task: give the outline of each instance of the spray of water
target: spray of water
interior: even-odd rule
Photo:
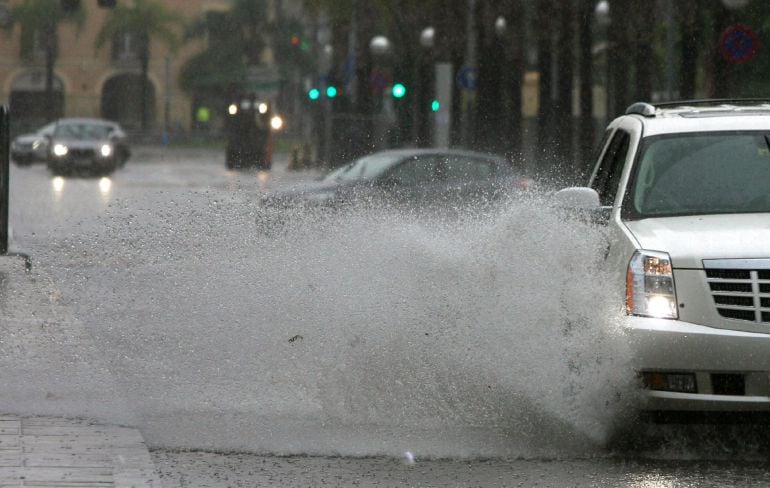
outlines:
[[[58,243],[56,263],[48,272],[71,268],[62,291],[93,337],[131,407],[132,416],[151,445],[162,447],[248,450],[253,452],[413,456],[529,456],[590,454],[601,448],[633,396],[633,374],[625,360],[630,357],[619,324],[619,291],[611,289],[603,264],[604,234],[602,229],[559,215],[539,196],[518,200],[487,213],[434,220],[405,210],[360,206],[326,214],[306,209],[266,217],[256,205],[234,194],[223,202],[212,194],[191,192],[185,199],[159,193],[141,208],[118,201],[102,219],[102,231]]]

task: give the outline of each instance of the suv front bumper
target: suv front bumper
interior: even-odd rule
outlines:
[[[688,393],[671,391],[645,390],[644,410],[724,411],[770,411],[770,334],[746,332],[704,326],[676,320],[628,317],[626,322],[628,335],[633,354],[633,364],[639,372],[690,373],[695,375],[697,393]],[[742,394],[719,394],[715,389],[715,379],[727,375],[738,378],[743,382]]]

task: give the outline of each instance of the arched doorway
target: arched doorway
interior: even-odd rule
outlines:
[[[119,122],[124,128],[136,130],[141,128],[141,117],[142,77],[138,74],[123,73],[113,76],[104,83],[101,99],[101,110],[103,118]],[[154,126],[156,118],[155,101],[155,90],[153,84],[147,80],[146,85],[147,98],[146,102],[147,118],[149,127]]]
[[[46,98],[46,79],[44,70],[31,70],[18,75],[12,82],[9,100],[10,110],[13,115],[16,128],[24,130],[37,128],[51,121],[63,116],[64,108],[64,92],[62,79],[54,75],[52,99],[50,103]]]

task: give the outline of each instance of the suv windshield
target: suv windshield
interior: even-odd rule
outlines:
[[[86,140],[100,140],[109,138],[110,127],[105,125],[95,124],[59,124],[55,130],[54,137],[63,139]]]
[[[770,185],[770,152],[766,135],[754,132],[731,133],[685,134],[647,139],[639,160],[630,198],[631,213],[641,218],[682,215],[765,212],[770,211],[770,197],[767,192]]]

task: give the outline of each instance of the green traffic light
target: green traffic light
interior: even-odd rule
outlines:
[[[393,97],[398,99],[403,98],[406,94],[407,90],[405,86],[401,83],[397,83],[393,85],[392,89],[392,93]]]
[[[326,90],[326,97],[332,99],[336,97],[338,92],[337,88],[334,86],[328,86]]]
[[[317,88],[312,88],[308,93],[308,98],[311,100],[318,100],[320,97],[320,92]]]
[[[437,100],[433,100],[431,103],[431,109],[433,112],[437,112],[440,110],[441,106],[440,102]]]

